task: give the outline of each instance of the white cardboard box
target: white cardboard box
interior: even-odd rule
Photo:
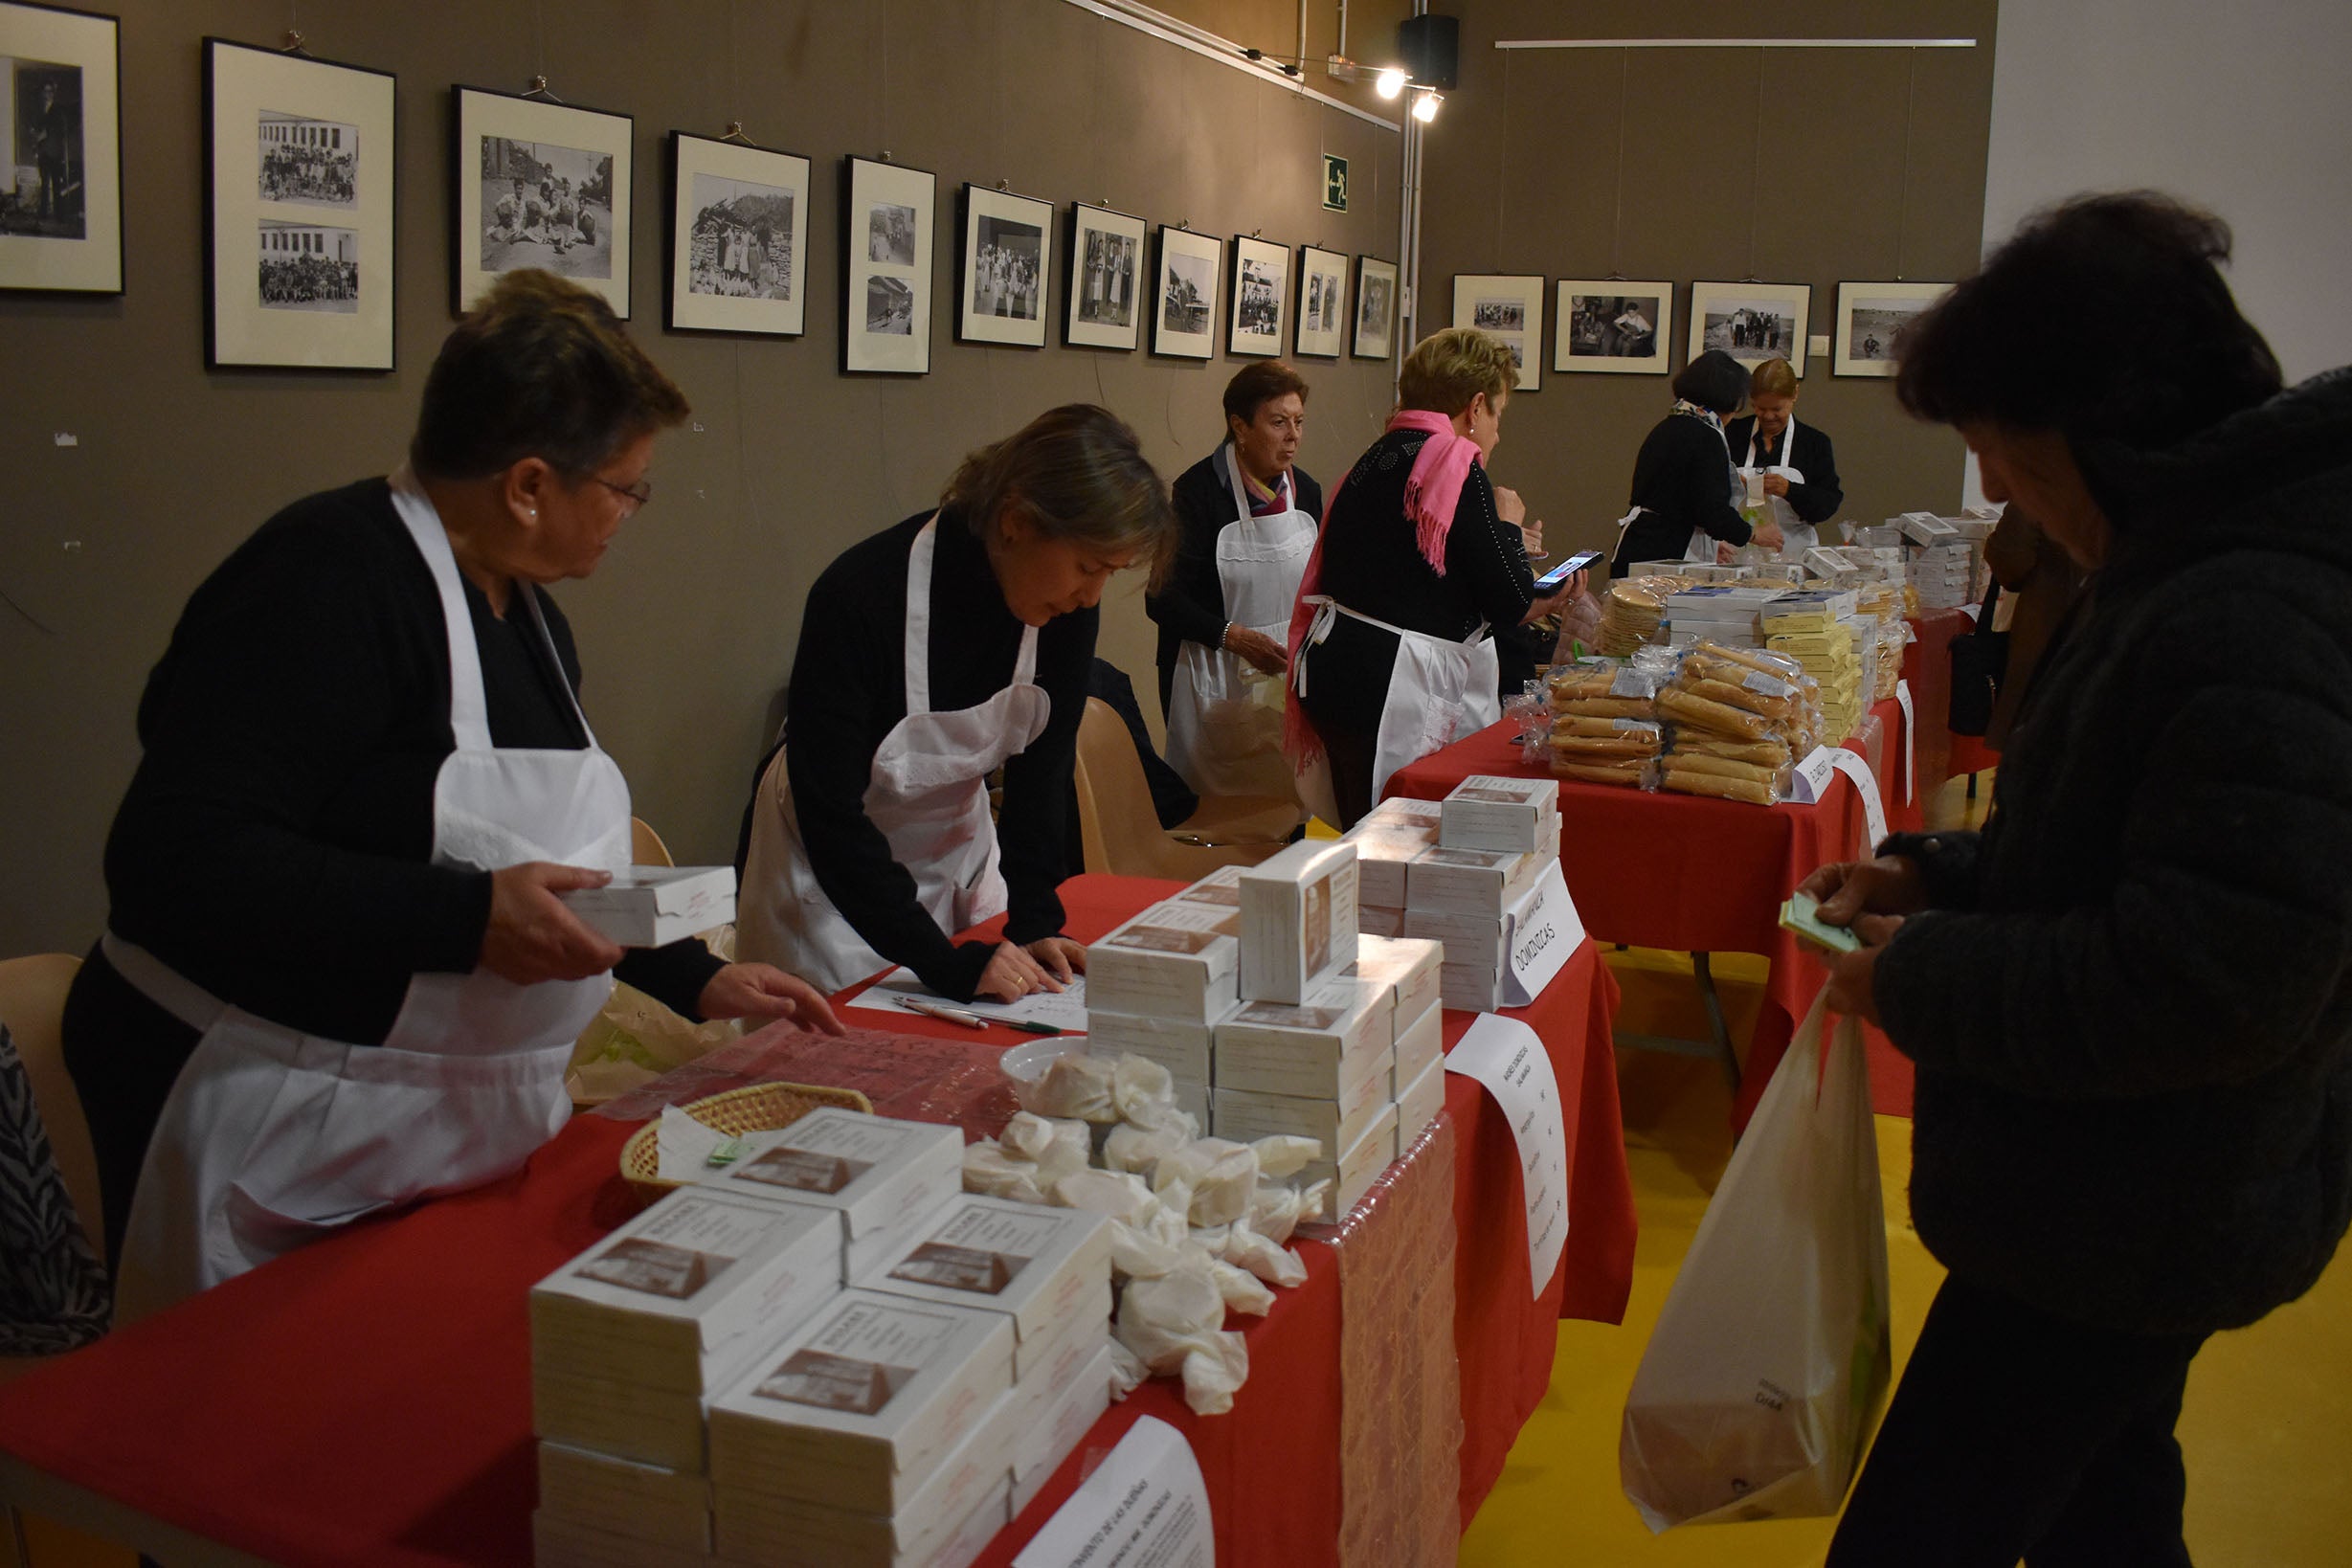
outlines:
[[[1406,913],[1405,930],[1412,939],[1436,942],[1444,948],[1443,964],[1470,967],[1500,967],[1505,955],[1505,922],[1501,914],[1463,914],[1410,908]]]
[[[1408,1082],[1429,1064],[1441,1060],[1444,1054],[1443,1013],[1438,997],[1434,997],[1420,1017],[1397,1031],[1396,1061],[1393,1070],[1400,1082]]]
[[[1364,1070],[1338,1098],[1313,1098],[1221,1088],[1214,1091],[1216,1135],[1237,1143],[1266,1136],[1292,1135],[1317,1138],[1326,1153],[1351,1146],[1389,1103],[1393,1047],[1366,1055]]]
[[[1242,873],[1241,994],[1244,999],[1299,1003],[1355,960],[1357,938],[1358,874],[1355,844],[1344,840],[1301,840]]]
[[[1345,973],[1350,977],[1388,981],[1396,990],[1394,1019],[1400,1031],[1402,1026],[1418,1019],[1422,1012],[1438,1004],[1440,982],[1439,968],[1445,956],[1442,942],[1370,936],[1359,937],[1357,959]]]
[[[709,1568],[713,1560],[707,1548],[690,1551],[657,1545],[614,1532],[544,1507],[533,1513],[534,1568]]]
[[[1532,853],[1557,841],[1557,781],[1472,774],[1457,786],[1442,805],[1441,844],[1445,847]]]
[[[1438,835],[1432,828],[1417,823],[1361,823],[1345,838],[1357,846],[1359,874],[1359,907],[1367,905],[1401,908],[1405,902],[1405,865],[1422,852],[1438,844]]]
[[[1398,1109],[1392,1102],[1382,1102],[1378,1112],[1333,1162],[1313,1162],[1304,1168],[1294,1183],[1303,1186],[1320,1178],[1333,1181],[1325,1218],[1335,1220],[1343,1217],[1358,1203],[1383,1171],[1395,1160],[1398,1150]]]
[[[1314,1097],[1338,1097],[1363,1074],[1369,1056],[1393,1044],[1395,991],[1386,981],[1341,978],[1326,984],[1303,1003],[1246,1002],[1217,1028],[1214,1084],[1217,1087]]]
[[[1407,918],[1415,910],[1499,917],[1514,894],[1533,883],[1541,865],[1538,856],[1523,853],[1440,848],[1426,851],[1408,865],[1407,877]]]
[[[1097,1352],[1056,1400],[1040,1412],[1015,1445],[1012,1467],[1013,1481],[1011,1511],[1017,1517],[1038,1495],[1065,1460],[1078,1448],[1094,1424],[1109,1409],[1113,1361],[1107,1344]]]
[[[1221,867],[1198,881],[1175,897],[1176,902],[1202,903],[1233,910],[1240,909],[1240,879],[1243,868],[1239,866]]]
[[[1364,937],[1377,937],[1393,940],[1402,937],[1404,912],[1400,903],[1396,907],[1358,905],[1359,944]]]
[[[954,1126],[885,1118],[838,1107],[816,1109],[781,1131],[745,1134],[750,1151],[731,1165],[709,1172],[701,1178],[704,1188],[759,1199],[778,1198],[833,1209],[840,1214],[844,1239],[844,1279],[855,1276],[849,1255],[871,1237],[908,1223],[961,1190],[963,1136]]]
[[[1109,1342],[1111,1331],[1108,1310],[1100,1319],[1076,1318],[1029,1358],[1027,1369],[1018,1378],[1014,1391],[1022,1412],[1014,1419],[1016,1430],[1026,1430],[1041,1419],[1068,1390],[1082,1371],[1101,1355]]]
[[[1444,1109],[1445,1097],[1443,1058],[1426,1064],[1416,1078],[1399,1087],[1396,1096],[1399,1116],[1398,1140],[1400,1151],[1409,1145]]]
[[[1113,1057],[1131,1053],[1164,1065],[1174,1076],[1207,1086],[1212,1076],[1214,1023],[1113,1012],[1089,1005],[1087,1019],[1090,1054]]]
[[[624,948],[659,947],[734,921],[736,880],[732,865],[705,867],[637,866],[616,875],[605,886],[564,891],[557,896],[583,923]]]
[[[1424,826],[1434,831],[1441,827],[1443,818],[1442,802],[1396,795],[1380,801],[1355,825],[1359,831],[1369,826],[1391,824]]]
[[[538,1450],[538,1498],[541,1511],[573,1523],[632,1541],[690,1555],[706,1555],[712,1550],[710,1484],[703,1475],[652,1466],[559,1444],[542,1443]]]
[[[1448,963],[1441,967],[1441,1003],[1446,1009],[1467,1011],[1494,1011],[1502,1006],[1502,973],[1499,967],[1490,969],[1476,965],[1457,965]]]
[[[744,1199],[708,1188],[687,1188],[672,1193],[533,1287],[529,1299],[534,1371],[608,1378],[700,1397],[733,1379],[763,1335],[773,1338],[795,1319],[812,1313],[840,1288],[840,1229],[838,1216],[818,1205]]]
[[[859,1288],[1003,1313],[1013,1319],[1016,1336],[1014,1378],[1028,1376],[1027,1360],[1042,1352],[1075,1318],[1090,1315],[1103,1323],[1109,1319],[1111,1223],[1104,1216],[1085,1211],[1023,1204],[974,1195],[960,1195],[923,1221],[900,1232],[892,1248],[853,1282]]]
[[[852,1512],[890,1514],[913,1498],[937,1467],[1012,1384],[1014,1327],[1006,1315],[848,1289],[829,1309],[756,1361],[741,1380],[711,1402],[709,1421],[711,1476],[720,1487],[798,1499]],[[728,1551],[721,1505],[721,1551]]]
[[[642,1384],[535,1366],[532,1375],[533,1431],[539,1438],[681,1472],[703,1473],[706,1467],[704,1398],[688,1392],[649,1388]],[[774,1341],[764,1334],[755,1344],[755,1351]]]
[[[1113,1012],[1209,1023],[1230,1010],[1239,997],[1240,922],[1233,911],[1217,906],[1171,900],[1148,908],[1087,949],[1087,1005]]]

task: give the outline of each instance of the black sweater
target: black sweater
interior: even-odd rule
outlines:
[[[1228,619],[1214,549],[1221,528],[1237,520],[1231,490],[1219,472],[1215,452],[1179,475],[1172,487],[1172,500],[1180,526],[1177,555],[1160,591],[1146,594],[1146,611],[1158,627],[1156,658],[1163,713],[1170,700],[1173,673],[1184,641],[1219,648]],[[1320,521],[1323,496],[1315,480],[1295,465],[1290,472],[1296,508]]]
[[[1325,526],[1320,592],[1366,616],[1453,642],[1468,637],[1482,620],[1491,627],[1516,627],[1536,596],[1521,533],[1496,513],[1493,488],[1483,463],[1473,462],[1461,492],[1446,543],[1446,573],[1440,577],[1421,554],[1415,524],[1404,514],[1404,487],[1426,434],[1410,430],[1386,433],[1364,453],[1334,498]],[[1301,701],[1319,729],[1338,729],[1367,738],[1377,733],[1399,641],[1390,632],[1340,616],[1324,642],[1305,653],[1309,696]]]
[[[1917,1063],[1912,1208],[1920,1238],[1956,1273],[2067,1318],[2151,1333],[2201,1333],[2247,1323],[2310,1288],[2352,1215],[2352,374],[2338,371],[2290,391],[2162,456],[2077,453],[2116,530],[2113,551],[2033,678],[1998,774],[1995,809],[1984,834],[1891,840],[1922,862],[1937,910],[1908,920],[1875,965],[1875,997],[1890,1038]]]
[[[1805,477],[1802,482],[1791,482],[1786,500],[1802,521],[1817,526],[1831,520],[1845,502],[1834,461],[1832,444],[1826,433],[1792,418],[1780,442],[1758,447],[1756,466],[1762,468],[1778,465],[1793,466]],[[1726,443],[1734,465],[1746,466],[1757,418],[1751,414],[1726,423]],[[1785,448],[1788,456],[1778,455]]]
[[[819,886],[862,940],[889,961],[910,967],[935,993],[964,998],[972,997],[994,944],[952,941],[918,902],[913,878],[862,809],[874,754],[906,712],[904,637],[909,551],[928,511],[862,541],[836,559],[811,589],[790,682],[785,740],[788,776],[804,843]],[[1035,679],[1052,702],[1047,728],[1035,743],[1006,763],[998,837],[1010,901],[1007,938],[1025,944],[1062,931],[1063,829],[1100,616],[1093,608],[1057,617],[1040,630]],[[939,514],[931,582],[930,706],[936,713],[976,706],[1011,684],[1023,628],[1005,604],[982,544],[960,517]]]
[[[1683,558],[1694,529],[1735,546],[1747,545],[1754,530],[1731,502],[1731,474],[1725,440],[1700,418],[1670,414],[1650,430],[1636,457],[1629,504],[1644,508],[1624,532],[1612,562],[1611,576],[1624,576],[1630,563]]]

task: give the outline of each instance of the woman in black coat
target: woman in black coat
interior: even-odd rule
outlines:
[[[1737,412],[1746,396],[1749,374],[1729,353],[1711,349],[1691,361],[1673,380],[1674,407],[1647,435],[1637,456],[1630,491],[1630,504],[1612,561],[1611,576],[1623,577],[1634,562],[1684,558],[1694,533],[1736,547],[1754,542],[1777,550],[1785,543],[1777,525],[1752,526],[1733,503],[1736,484],[1723,422]]]
[[[1868,945],[1832,964],[1831,1006],[1878,1022],[1917,1066],[1911,1207],[1919,1237],[1949,1269],[1840,1528],[1829,1564],[2183,1564],[2184,1467],[2173,1431],[2191,1357],[2213,1332],[2250,1324],[2312,1287],[2337,1247],[2352,1202],[2352,372],[2338,370],[2290,390],[2219,274],[2229,235],[2213,217],[2143,193],[2080,199],[2034,220],[1911,330],[1897,390],[1914,414],[1957,426],[1980,458],[1986,496],[2022,505],[2092,578],[2024,697],[1984,833],[1894,837],[1869,864],[1826,866],[1805,885]]]
[[[1789,361],[1776,357],[1756,366],[1749,382],[1750,414],[1728,421],[1724,433],[1731,459],[1741,475],[1758,474],[1766,512],[1783,532],[1782,560],[1798,561],[1817,541],[1817,528],[1834,518],[1844,500],[1829,436],[1819,427],[1801,423],[1794,415],[1801,387]]]

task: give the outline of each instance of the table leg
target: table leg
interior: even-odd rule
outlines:
[[[1741,1085],[1741,1068],[1711,971],[1711,954],[1701,952],[1691,952],[1694,983],[1709,1020],[1710,1039],[1701,1040],[1623,1032],[1613,1033],[1613,1042],[1619,1046],[1690,1056],[1712,1057],[1720,1064],[1735,1100]],[[1617,951],[1626,951],[1622,943]]]

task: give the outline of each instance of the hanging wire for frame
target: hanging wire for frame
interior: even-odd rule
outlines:
[[[1630,49],[1621,50],[1621,87],[1619,133],[1617,141],[1616,205],[1612,248],[1612,268],[1607,278],[1611,280],[1622,280],[1625,278],[1622,268],[1622,243],[1624,182],[1624,174],[1628,105]]]
[[[728,122],[726,131],[718,140],[722,142],[736,143],[754,149],[763,150],[755,140],[750,136],[739,120],[733,120]]]
[[[1755,134],[1755,154],[1751,184],[1752,210],[1749,263],[1746,277],[1741,281],[1757,283],[1756,259],[1760,215],[1761,166],[1763,157],[1765,51],[1760,47],[1758,51],[1757,101]]]
[[[285,33],[279,52],[282,55],[302,57],[306,59],[315,58],[307,48],[304,36],[300,31],[290,28]]]
[[[1908,200],[1912,172],[1913,131],[1915,115],[1916,72],[1918,49],[1911,50],[1904,144],[1902,181],[1898,196],[1898,215],[1895,235],[1894,281],[1904,281],[1904,248]]]
[[[566,101],[554,93],[544,75],[535,75],[529,80],[525,91],[520,96],[525,99],[539,99],[561,106]]]
[[[1494,246],[1495,263],[1498,272],[1503,264],[1503,233],[1508,193],[1508,159],[1511,141],[1510,107],[1510,81],[1512,52],[1505,52],[1502,82],[1502,135],[1498,138],[1497,169],[1497,216]]]

